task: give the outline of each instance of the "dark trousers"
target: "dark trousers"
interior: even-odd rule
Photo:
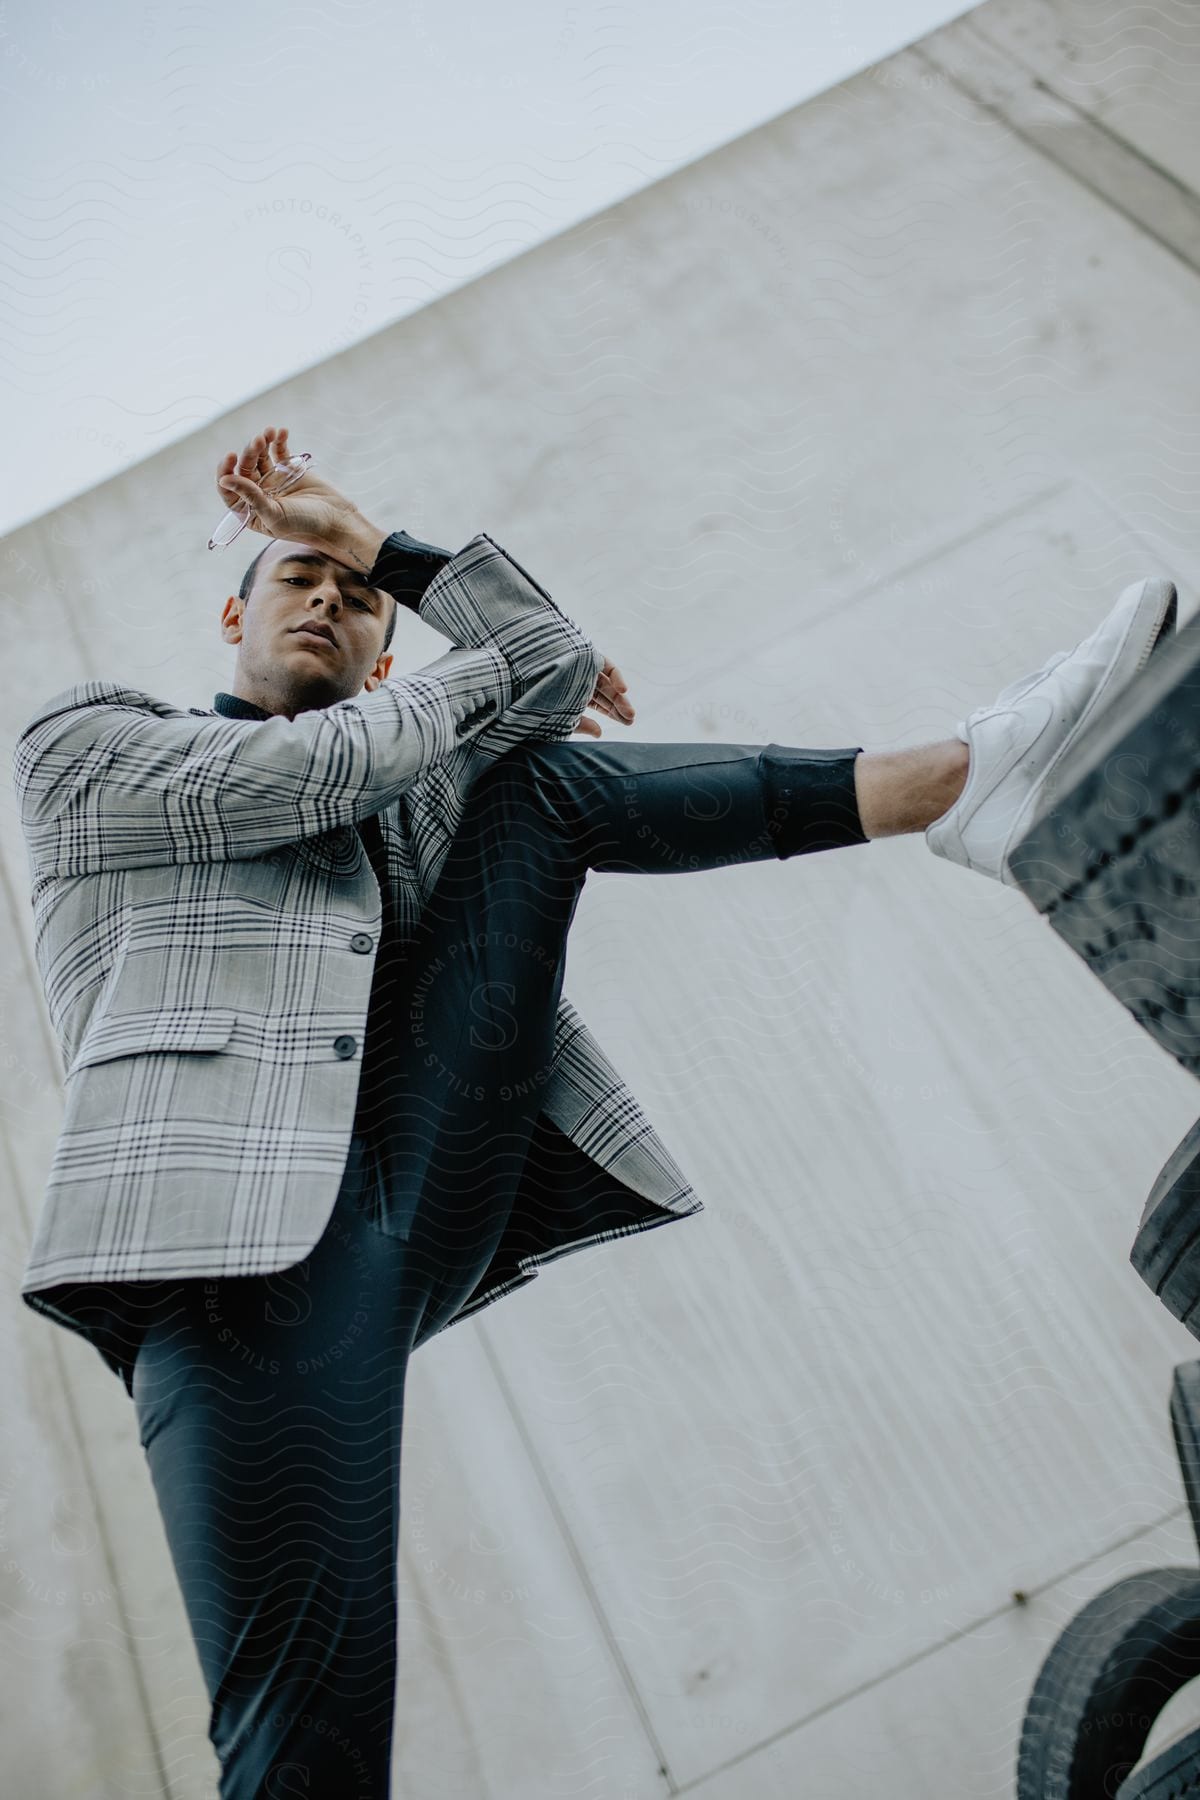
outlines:
[[[402,1118],[383,1147],[355,1131],[331,1220],[304,1261],[274,1275],[184,1280],[167,1289],[143,1335],[131,1382],[139,1430],[211,1705],[210,1738],[220,1761],[222,1800],[290,1793],[376,1800],[388,1795],[397,1671],[397,1566],[403,1402],[408,1356],[451,1318],[489,1264],[520,1174],[550,1057],[569,926],[589,869],[668,874],[787,857],[864,841],[852,783],[856,749],[806,751],[783,746],[602,742],[526,746],[502,758],[477,779],[419,930],[404,954],[403,1058],[426,1075],[400,1094]]]

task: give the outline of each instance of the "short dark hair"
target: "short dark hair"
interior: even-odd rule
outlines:
[[[252,590],[258,565],[262,556],[275,540],[270,539],[255,556],[244,572],[239,589],[239,596],[245,603]],[[399,603],[394,600],[390,613],[383,643],[383,652],[387,651],[394,633]]]

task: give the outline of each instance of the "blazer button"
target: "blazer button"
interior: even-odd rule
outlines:
[[[354,951],[364,953],[369,952],[373,946],[373,941],[369,934],[357,931],[350,940],[351,947]]]
[[[357,1041],[352,1035],[344,1034],[337,1037],[334,1041],[333,1047],[337,1056],[343,1060],[353,1056],[357,1047]]]

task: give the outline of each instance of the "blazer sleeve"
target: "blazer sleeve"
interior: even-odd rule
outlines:
[[[449,552],[400,530],[385,539],[367,581],[393,595],[457,647],[484,648],[499,641],[512,626],[506,590],[495,585],[442,579],[452,560]],[[591,673],[585,695],[571,694],[569,706],[563,707],[559,680],[552,674],[516,694],[468,747],[471,753],[491,759],[526,741],[561,741],[571,734],[591,697],[604,657],[592,645]],[[539,601],[543,612],[542,625],[530,628],[552,630],[571,624],[548,591],[516,558],[486,533],[480,534],[522,578],[525,593]]]
[[[590,698],[602,659],[587,637],[485,533],[479,533],[440,570],[425,599],[461,634],[461,645],[417,672],[382,682],[375,691],[296,715],[256,721],[183,713],[116,683],[84,683],[46,701],[17,737],[12,779],[34,875],[84,876],[116,869],[249,858],[383,811],[434,764],[481,735],[516,704],[528,703],[526,731],[572,729]]]

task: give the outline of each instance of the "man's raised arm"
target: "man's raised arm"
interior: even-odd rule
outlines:
[[[273,467],[289,457],[287,427],[269,428],[246,446],[240,461],[230,452],[218,463],[218,491],[249,506],[254,527],[278,537],[302,540],[356,571],[371,587],[387,592],[459,648],[485,648],[495,643],[507,651],[515,622],[527,639],[527,602],[536,597],[545,615],[534,635],[550,640],[559,634],[566,650],[580,633],[542,584],[487,533],[480,533],[523,580],[519,618],[514,612],[512,594],[494,566],[485,581],[461,580],[462,561],[478,538],[456,555],[401,530],[384,533],[353,501],[308,469],[296,485],[278,494],[265,486]],[[519,695],[489,731],[488,751],[494,755],[524,739],[561,739],[574,730],[600,737],[600,725],[581,716],[585,706],[624,724],[632,723],[634,712],[621,671],[606,657],[596,652],[593,688],[579,705],[573,690],[550,674]]]
[[[437,578],[453,559],[450,551],[419,539],[402,529],[390,533],[377,548],[369,532],[355,561],[366,572],[369,584],[387,593],[460,647],[486,644],[493,624],[488,614],[448,607],[446,587],[437,585]],[[560,740],[574,731],[597,737],[602,736],[600,725],[586,718],[564,723],[560,709],[549,707],[541,720],[535,717],[543,697],[536,693],[519,700],[509,714],[503,715],[490,734],[490,747],[529,738]],[[609,659],[601,657],[595,687],[586,704],[622,724],[631,724],[635,715],[622,672]],[[523,575],[549,608],[560,612],[549,591],[505,550],[504,555]],[[487,602],[487,593],[476,597]]]
[[[528,701],[534,711],[522,721],[525,736],[572,727],[593,692],[602,657],[581,630],[556,608],[548,609],[540,592],[493,541],[480,532],[439,573],[444,614],[461,621],[465,633],[486,614],[493,616],[486,644],[455,649],[415,673],[382,681],[373,691],[320,708],[258,721],[184,715],[116,682],[86,682],[53,697],[27,722],[14,747],[13,780],[34,875],[82,875],[120,868],[246,858],[363,818],[388,806],[427,769]]]

